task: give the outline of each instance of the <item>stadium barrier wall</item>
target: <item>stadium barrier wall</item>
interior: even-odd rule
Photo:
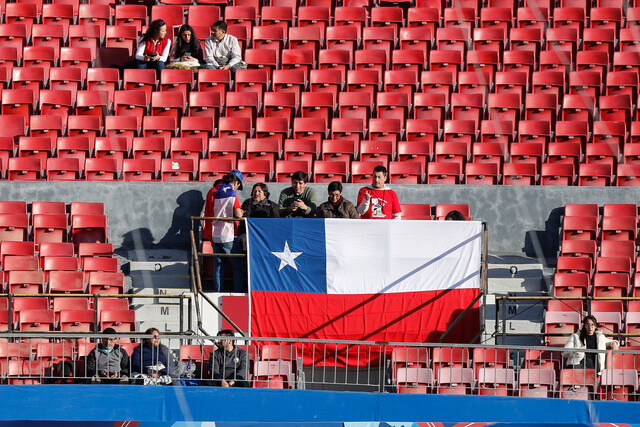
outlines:
[[[288,422],[347,422],[351,421],[473,422],[551,423],[640,423],[640,405],[633,402],[573,401],[558,399],[508,398],[479,396],[406,395],[295,390],[228,389],[205,387],[159,387],[104,385],[40,385],[36,386],[0,386],[0,398],[3,403],[0,420],[31,420],[112,421],[122,420],[143,421],[171,421]]]
[[[487,221],[489,232],[489,252],[493,254],[524,255],[538,257],[542,254],[555,263],[559,243],[558,234],[561,224],[562,207],[568,203],[637,203],[637,192],[635,188],[602,187],[488,186],[458,185],[392,185],[402,203],[427,203],[433,206],[440,203],[465,203],[470,205],[473,219]],[[211,188],[211,183],[71,182],[36,182],[0,181],[0,200],[53,201],[103,202],[108,216],[109,239],[115,248],[129,249],[176,248],[189,250],[190,216],[199,216],[202,212],[207,191]],[[345,184],[343,195],[354,203],[361,184]],[[285,183],[269,183],[271,199],[277,202],[280,191],[289,185]],[[316,190],[320,203],[326,200],[326,184],[308,184]],[[250,196],[252,183],[247,183],[240,195],[242,201]]]

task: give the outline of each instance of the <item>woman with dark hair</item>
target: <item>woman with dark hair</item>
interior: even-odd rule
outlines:
[[[252,189],[251,198],[245,200],[242,205],[242,209],[244,212],[244,217],[263,218],[280,218],[280,213],[278,204],[268,199],[270,195],[267,185],[263,183],[255,183]],[[238,239],[244,251],[246,251],[246,226],[243,220],[238,227]]]
[[[606,337],[601,331],[597,329],[598,324],[596,318],[592,315],[588,315],[583,320],[583,325],[580,331],[571,335],[565,345],[565,349],[576,349],[603,350],[610,349],[617,350],[619,347],[619,342]],[[579,351],[566,351],[563,356],[566,358],[568,367],[575,369],[596,369],[599,374],[605,367],[605,353],[587,353]]]
[[[171,353],[167,347],[160,343],[160,334],[157,328],[152,327],[146,330],[144,334],[153,335],[153,338],[145,338],[139,346],[134,349],[131,358],[131,369],[132,373],[146,373],[149,367],[153,367],[160,363],[164,364],[164,369],[159,370],[159,375],[170,375],[173,362]]]
[[[317,207],[317,217],[324,218],[348,218],[357,219],[361,217],[353,204],[342,196],[342,190],[343,188],[341,182],[337,181],[332,181],[328,187],[328,200]]]
[[[161,19],[152,21],[146,32],[140,39],[135,55],[138,69],[155,69],[159,79],[161,71],[165,68],[165,64],[168,58],[171,47],[171,40],[166,37],[167,33],[167,24]]]
[[[193,69],[197,68],[204,63],[203,52],[194,30],[190,25],[185,24],[181,26],[173,49],[171,55],[171,63],[167,68],[189,69]]]
[[[275,202],[269,200],[270,193],[269,193],[267,185],[263,183],[255,183],[252,189],[251,197],[243,202],[242,207],[244,213],[244,217],[276,218],[280,217],[278,206]]]

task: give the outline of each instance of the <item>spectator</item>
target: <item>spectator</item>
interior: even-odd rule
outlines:
[[[278,205],[269,199],[270,195],[267,185],[263,183],[256,183],[253,187],[251,197],[243,202],[242,207],[245,217],[276,218],[280,216]]]
[[[204,216],[208,217],[229,218],[241,218],[243,213],[236,190],[243,190],[242,180],[244,175],[239,170],[235,169],[224,176],[221,183],[209,191],[206,199]],[[214,253],[241,254],[242,250],[237,238],[237,221],[212,221],[211,225],[206,224],[203,233],[205,238],[212,242]],[[233,284],[235,292],[242,292],[244,276],[244,260],[238,257],[229,257],[233,270]],[[217,256],[214,260],[214,282],[215,292],[223,291],[224,267],[226,259]]]
[[[209,364],[210,368],[209,376],[214,380],[214,385],[225,387],[249,387],[249,383],[247,380],[248,355],[246,350],[236,347],[234,340],[221,340],[216,343],[217,348],[210,356]],[[232,330],[227,329],[219,331],[217,336],[226,336],[233,337],[234,334]]]
[[[270,194],[267,185],[263,183],[256,183],[253,187],[251,197],[243,202],[242,209],[244,212],[244,217],[263,218],[277,218],[281,215],[277,204],[269,199]],[[246,253],[246,226],[244,221],[239,224],[238,237],[242,248]]]
[[[457,210],[453,210],[448,213],[447,214],[444,219],[448,221],[452,220],[453,221],[464,221],[466,220],[465,216],[459,211]]]
[[[160,334],[157,328],[152,327],[146,330],[144,334],[153,335],[153,338],[144,338],[141,344],[133,350],[131,361],[131,373],[145,373],[145,369],[152,366],[157,366],[159,362],[164,366],[158,373],[161,375],[170,375],[172,366],[174,365],[171,353],[167,347],[160,342]]]
[[[159,78],[162,70],[164,69],[171,49],[171,41],[167,36],[167,27],[165,21],[159,19],[151,22],[147,31],[140,39],[135,55],[138,69],[155,69]]]
[[[129,354],[121,347],[117,343],[116,331],[109,327],[103,331],[104,337],[90,353],[87,358],[87,375],[92,377],[92,382],[100,382],[113,383],[120,382],[124,383],[128,382],[129,368]]]
[[[583,326],[579,333],[573,333],[569,338],[565,346],[566,349],[578,349],[603,350],[610,349],[617,350],[619,347],[619,342],[608,338],[597,328],[598,323],[596,319],[593,315],[589,315],[583,318]],[[605,353],[588,353],[577,351],[568,351],[564,353],[569,368],[578,369],[596,369],[599,375],[605,367]]]
[[[356,219],[361,218],[353,204],[342,196],[342,183],[338,181],[332,181],[328,187],[328,201],[321,204],[317,210],[317,216],[323,218],[350,218]]]
[[[205,40],[205,56],[206,68],[228,70],[234,71],[237,69],[246,69],[247,65],[242,59],[240,46],[236,37],[231,35],[227,34],[227,24],[223,21],[216,21],[211,28],[211,36]]]
[[[203,52],[194,30],[191,26],[187,25],[181,26],[173,49],[171,55],[171,62],[166,68],[187,69],[196,69],[204,64]]]
[[[280,194],[279,201],[280,217],[310,217],[314,215],[316,211],[317,201],[317,197],[314,190],[307,186],[309,177],[304,171],[297,171],[292,176],[292,186],[284,189]]]
[[[390,187],[386,185],[387,173],[387,169],[383,166],[376,166],[373,171],[371,186],[360,189],[357,200],[357,211],[363,219],[401,219],[402,211],[397,195]]]

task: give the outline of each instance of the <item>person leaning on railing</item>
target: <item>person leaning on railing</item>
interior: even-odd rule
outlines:
[[[581,330],[577,333],[572,334],[565,345],[565,349],[578,349],[601,350],[611,349],[616,350],[619,348],[619,342],[605,336],[601,331],[596,328],[598,324],[596,318],[592,315],[588,315],[583,320],[583,325]],[[605,353],[588,353],[577,351],[567,351],[563,353],[569,368],[578,369],[596,369],[599,374],[605,367]]]

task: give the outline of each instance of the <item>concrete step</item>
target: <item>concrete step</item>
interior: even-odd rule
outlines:
[[[176,333],[180,332],[180,326],[178,322],[160,322],[152,320],[148,320],[146,321],[142,321],[138,322],[138,329],[143,332],[152,327],[158,328],[161,331],[177,332]],[[187,329],[186,324],[185,326],[185,332]]]
[[[500,264],[502,263],[490,263],[488,266],[488,278],[539,278],[543,277],[544,269],[543,265],[539,263],[524,264],[516,263]],[[511,270],[513,266],[517,270]]]
[[[189,276],[188,254],[186,251],[178,250],[152,249],[153,250],[135,251],[129,251],[125,254],[130,261],[128,265],[129,275],[131,278],[133,288],[149,288],[147,287],[190,289]]]
[[[541,321],[543,320],[545,305],[543,301],[527,301],[511,302],[511,301],[506,304],[506,313],[498,312],[499,320],[501,320],[504,315],[507,319],[522,320],[531,320],[533,319]],[[488,295],[486,301],[486,319],[495,319],[496,315],[496,308],[495,295]],[[499,309],[502,310],[502,304]]]
[[[180,308],[180,299],[176,298],[165,298],[161,297],[151,298],[143,298],[135,296],[148,295],[181,295],[179,294],[191,295],[188,290],[177,288],[134,288],[132,291],[131,306],[136,312],[136,320],[140,322],[139,329],[143,330],[147,329],[141,324],[157,327],[162,330],[163,325],[170,324],[172,329],[166,329],[173,331],[179,331]],[[197,320],[195,308],[195,299],[192,297],[192,325],[188,325],[188,298],[183,298],[183,326],[184,330],[191,329],[196,329],[196,324]]]
[[[136,295],[164,295],[173,296],[183,294],[188,295],[192,295],[188,289],[178,288],[165,288],[155,286],[157,287],[135,288],[132,291],[132,304],[148,304],[153,303],[158,304],[173,303],[180,300],[179,299],[168,297],[164,298],[160,296],[152,298],[136,298]]]
[[[184,261],[133,261],[129,264],[130,270],[129,274],[132,280],[132,284],[133,288],[139,288],[156,287],[167,288],[190,289],[190,283],[188,263]]]
[[[539,296],[546,295],[547,293],[546,283],[542,277],[530,278],[514,278],[488,278],[488,290],[490,294],[505,295],[509,295],[513,294],[519,296]]]

